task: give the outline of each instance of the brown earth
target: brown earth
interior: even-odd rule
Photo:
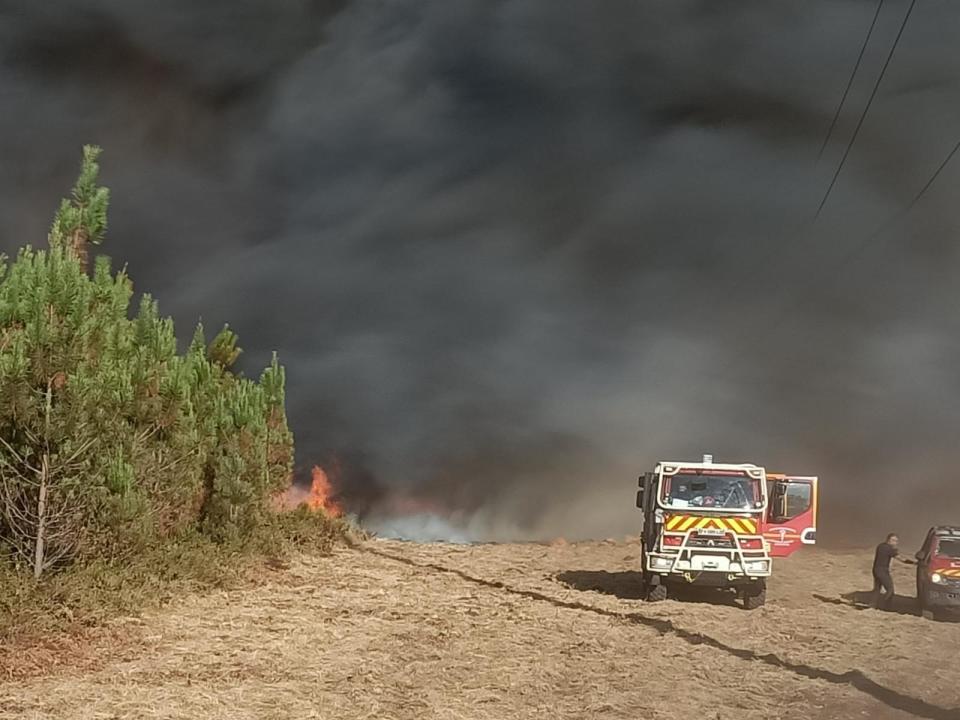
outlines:
[[[907,598],[890,614],[859,607],[843,596],[869,588],[869,553],[810,550],[778,563],[766,607],[749,613],[712,594],[651,605],[637,599],[637,546],[633,543],[602,543],[452,546],[372,541],[323,559],[305,558],[269,575],[256,587],[188,598],[160,612],[117,624],[129,641],[90,646],[97,662],[68,663],[39,676],[0,683],[0,718],[166,718],[187,719],[372,718],[461,720],[467,718],[681,718],[728,719],[960,718],[960,624],[936,623],[914,616]],[[897,575],[902,593],[912,591],[911,568],[900,568]]]

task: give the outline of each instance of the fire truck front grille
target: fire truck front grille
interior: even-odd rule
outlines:
[[[720,548],[735,548],[733,541],[728,536],[720,537],[713,537],[693,536],[687,540],[687,547]]]

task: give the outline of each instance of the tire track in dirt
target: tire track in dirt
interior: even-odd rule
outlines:
[[[420,562],[412,558],[398,555],[365,544],[355,546],[355,549],[415,568],[453,575],[467,582],[561,608],[591,613],[652,629],[662,636],[671,635],[693,646],[706,646],[748,662],[760,662],[803,678],[852,687],[890,708],[929,720],[960,720],[960,708],[943,707],[903,693],[878,683],[859,670],[851,670],[841,673],[801,663],[790,662],[773,653],[762,654],[746,648],[735,647],[703,633],[680,627],[671,620],[652,617],[639,613],[626,613],[603,608],[577,601],[564,600],[539,591],[513,587],[501,581],[482,578],[458,569],[431,562]]]

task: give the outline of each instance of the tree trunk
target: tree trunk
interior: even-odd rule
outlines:
[[[45,396],[44,439],[44,450],[42,458],[37,510],[37,528],[34,563],[34,579],[39,579],[44,569],[47,516],[47,501],[50,473],[50,426],[52,410],[52,393],[54,378],[48,380]]]
[[[37,512],[38,519],[34,563],[34,576],[38,581],[41,576],[44,567],[46,520],[46,504],[48,487],[49,465],[49,455],[45,452],[42,459],[40,483]]]
[[[80,229],[78,229],[71,238],[71,248],[73,253],[84,272],[88,272],[89,260],[89,247],[87,233]]]

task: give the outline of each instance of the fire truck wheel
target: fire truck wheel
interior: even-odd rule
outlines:
[[[750,610],[754,610],[765,605],[766,597],[766,591],[765,584],[758,584],[757,586],[745,589],[743,596],[743,604],[745,609]]]
[[[649,587],[647,591],[647,602],[657,602],[666,600],[668,596],[668,587],[664,584],[657,584]]]

